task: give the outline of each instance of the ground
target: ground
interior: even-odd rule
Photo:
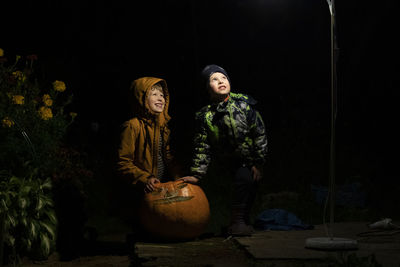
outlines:
[[[104,236],[99,236],[98,240],[86,244],[86,255],[67,261],[61,261],[55,252],[48,260],[40,262],[34,262],[24,259],[23,266],[35,267],[39,266],[53,267],[80,266],[97,267],[128,266],[133,267],[144,266],[178,266],[199,267],[221,266],[282,267],[400,267],[400,233],[399,222],[394,223],[392,229],[369,229],[366,222],[344,222],[333,224],[335,236],[357,241],[358,245],[357,249],[351,250],[330,251],[312,250],[305,248],[305,239],[324,236],[326,225],[315,225],[315,229],[296,231],[257,231],[252,237],[242,237],[228,238],[212,235],[204,235],[192,241],[171,243],[161,242],[154,243],[150,242],[137,242],[134,249],[129,249],[125,244],[125,235],[115,234]]]
[[[23,266],[35,267],[39,266],[54,267],[58,266],[63,267],[77,266],[94,267],[103,267],[146,266],[239,266],[252,266],[252,260],[246,253],[246,252],[238,247],[234,240],[221,237],[208,237],[188,242],[170,243],[140,243],[136,245],[136,251],[140,258],[130,257],[128,251],[125,249],[122,235],[106,236],[102,242],[97,243],[97,255],[84,256],[68,261],[60,261],[58,253],[53,253],[47,261],[35,262],[24,258]]]

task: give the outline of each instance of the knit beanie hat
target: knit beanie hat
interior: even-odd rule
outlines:
[[[203,80],[207,85],[207,87],[209,83],[209,79],[212,74],[216,72],[219,72],[223,74],[227,77],[227,78],[230,83],[230,79],[226,71],[221,67],[217,65],[211,64],[212,65],[207,65],[202,71],[201,75]]]

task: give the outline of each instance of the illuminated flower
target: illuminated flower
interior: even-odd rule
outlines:
[[[66,90],[66,86],[64,82],[63,81],[59,81],[57,80],[53,82],[53,86],[54,90],[61,92],[62,92]]]
[[[48,120],[52,118],[53,117],[52,110],[49,108],[45,106],[41,106],[43,107],[40,107],[38,111],[40,116],[43,120]]]
[[[2,123],[3,127],[7,127],[9,128],[13,126],[15,124],[13,120],[12,121],[9,117],[5,117],[2,121]]]
[[[13,74],[14,78],[18,79],[16,80],[25,81],[26,79],[26,77],[23,72],[19,71],[15,71],[11,74]]]
[[[42,100],[45,105],[46,106],[48,107],[52,106],[53,102],[53,101],[50,96],[51,95],[46,94],[44,96],[43,94]]]
[[[73,112],[71,112],[69,113],[72,119],[74,119],[77,115],[77,113]]]
[[[0,49],[0,57],[3,57],[4,55],[4,51],[1,47]]]
[[[24,103],[24,96],[20,95],[14,95],[13,97],[12,95],[12,100],[14,104],[21,105],[25,104]]]

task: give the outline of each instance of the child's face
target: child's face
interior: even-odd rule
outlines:
[[[162,113],[165,105],[165,100],[163,91],[161,87],[153,86],[150,90],[149,94],[147,98],[147,102],[150,109],[152,111],[156,113]]]
[[[216,72],[211,75],[209,79],[210,91],[212,97],[221,97],[225,96],[230,93],[231,88],[230,85],[228,78],[223,74],[219,72]]]

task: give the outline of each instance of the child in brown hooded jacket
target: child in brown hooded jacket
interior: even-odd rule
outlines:
[[[143,77],[134,81],[132,85],[134,106],[135,108],[134,117],[124,123],[122,132],[120,145],[118,151],[118,158],[117,167],[119,172],[126,180],[137,188],[143,189],[147,192],[153,191],[155,183],[164,182],[168,170],[173,179],[178,179],[178,172],[171,153],[169,141],[170,131],[167,124],[170,119],[168,114],[169,96],[166,81],[160,78],[148,77]]]

